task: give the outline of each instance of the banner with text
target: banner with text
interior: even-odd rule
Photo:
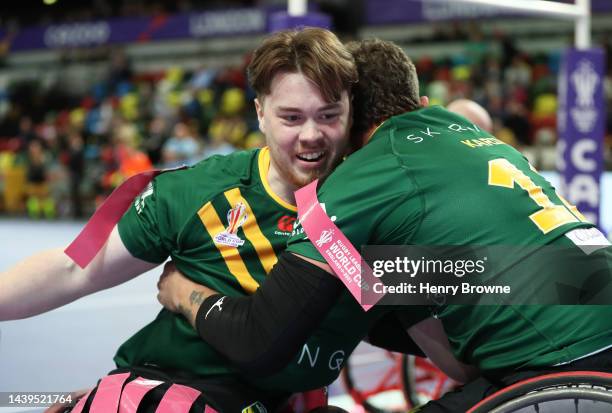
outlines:
[[[605,66],[605,53],[602,49],[595,48],[587,50],[568,49],[564,52],[559,78],[558,90],[559,102],[557,122],[559,137],[558,146],[558,167],[561,177],[559,188],[561,193],[586,216],[589,221],[596,225],[600,225],[600,182],[604,166],[603,153],[606,114],[604,90]]]

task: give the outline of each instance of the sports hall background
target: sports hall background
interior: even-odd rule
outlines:
[[[3,5],[0,14],[0,270],[42,248],[66,245],[96,207],[125,177],[153,166],[168,167],[195,162],[215,154],[263,145],[244,72],[251,51],[265,35],[269,14],[286,8],[286,0],[179,1],[109,0],[79,1],[23,0],[17,5]],[[423,0],[311,0],[309,7],[331,15],[334,29],[345,40],[375,36],[400,43],[417,64],[423,94],[439,105],[463,96],[478,101],[492,114],[496,136],[519,149],[555,183],[556,145],[557,75],[562,50],[573,43],[572,22],[502,13],[488,7]],[[0,391],[69,391],[90,385],[112,367],[112,357],[118,344],[154,317],[160,306],[155,300],[158,271],[153,271],[121,286],[80,300],[53,312],[21,321],[0,323]],[[612,1],[592,0],[592,43],[605,49],[607,56],[605,90],[608,114],[604,147],[605,171],[601,184],[601,228],[612,233]],[[331,394],[341,396],[342,386],[335,385]],[[360,350],[367,360],[370,350]],[[2,406],[0,412],[17,410]]]

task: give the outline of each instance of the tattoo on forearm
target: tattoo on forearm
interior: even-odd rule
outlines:
[[[190,302],[192,306],[197,306],[199,307],[203,302],[205,298],[206,298],[202,292],[195,290],[193,290],[190,296]]]

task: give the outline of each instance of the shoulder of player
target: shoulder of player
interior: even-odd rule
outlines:
[[[158,192],[163,191],[173,196],[177,193],[202,194],[211,195],[237,183],[248,184],[253,173],[253,164],[257,159],[257,149],[247,151],[238,151],[228,155],[215,155],[187,168],[163,173],[156,177],[154,183]]]
[[[158,208],[158,214],[166,218],[168,227],[177,229],[183,227],[203,205],[221,195],[229,189],[250,184],[253,167],[251,163],[257,160],[257,151],[242,151],[228,155],[211,157],[191,167],[181,170],[165,172],[156,177],[154,183],[154,191]]]

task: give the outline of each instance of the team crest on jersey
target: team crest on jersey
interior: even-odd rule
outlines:
[[[217,243],[234,247],[238,247],[243,245],[245,241],[238,236],[237,233],[238,229],[243,225],[247,218],[246,207],[242,202],[238,202],[235,207],[229,210],[227,214],[228,225],[225,230],[214,237],[214,241]]]

